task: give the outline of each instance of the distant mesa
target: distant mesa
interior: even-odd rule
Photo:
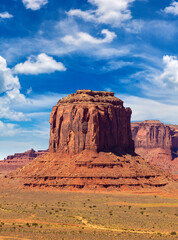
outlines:
[[[131,124],[132,132],[133,139],[135,143],[135,149],[136,153],[140,155],[148,161],[174,174],[178,174],[178,125],[165,125],[159,121],[155,120],[156,121],[147,120],[142,122],[135,122]]]
[[[16,153],[13,155],[6,156],[8,157],[0,162],[0,174],[6,174],[12,171],[18,169],[16,168],[22,167],[26,164],[28,163],[37,157],[47,152],[49,150],[43,150],[35,151],[34,148],[23,153]]]
[[[113,92],[108,92],[85,90],[78,90],[77,92],[62,99],[53,108],[50,119],[50,131],[49,152],[38,157],[23,167],[5,177],[9,180],[18,181],[26,188],[69,190],[93,190],[110,191],[144,189],[156,189],[166,186],[172,181],[172,177],[156,167],[145,161],[142,157],[135,155],[134,148],[134,143],[132,139],[130,121],[131,113],[131,109],[123,107],[123,101],[115,97]],[[169,146],[169,141],[165,143]]]

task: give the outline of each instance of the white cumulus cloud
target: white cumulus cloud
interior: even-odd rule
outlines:
[[[4,93],[3,94],[0,98],[0,119],[4,118],[5,119],[15,120],[16,121],[27,120],[27,117],[21,112],[17,112],[12,109],[11,108],[12,103],[21,103],[26,101],[25,97],[24,95],[20,93],[20,85],[19,78],[16,76],[14,76],[12,69],[9,68],[8,69],[6,60],[2,57],[0,55],[0,93]]]
[[[56,62],[53,58],[49,56],[44,53],[40,53],[37,57],[29,57],[28,60],[23,63],[21,63],[17,64],[14,68],[14,72],[16,73],[25,74],[29,74],[36,75],[44,73],[52,73],[56,71],[65,71],[66,69],[62,62]]]
[[[103,38],[96,38],[87,33],[83,32],[78,32],[75,37],[71,35],[67,35],[61,39],[64,43],[72,45],[76,45],[77,46],[83,44],[81,43],[98,44],[109,43],[113,41],[114,38],[116,38],[116,34],[113,32],[108,31],[110,30],[104,29],[100,32],[106,36]]]
[[[174,15],[178,15],[178,2],[176,1],[171,1],[173,2],[169,5],[171,6],[166,7],[164,10],[165,13],[173,14]]]
[[[41,9],[40,8],[48,3],[48,0],[22,0],[23,4],[25,5],[26,9],[37,10]]]
[[[172,83],[173,84],[178,84],[178,60],[176,56],[171,56],[165,55],[163,58],[163,62],[165,66],[163,72],[160,77],[160,78],[164,83],[168,84]]]
[[[0,14],[0,18],[6,19],[11,18],[14,16],[12,15],[7,12],[3,12],[1,13]]]
[[[88,0],[89,3],[95,7],[96,7],[96,10],[93,10],[83,11],[80,9],[71,9],[67,14],[70,16],[76,16],[82,18],[86,21],[96,22],[99,23],[110,24],[114,26],[118,26],[123,22],[131,19],[132,18],[131,13],[129,9],[131,3],[135,1],[136,0]]]
[[[0,93],[4,92],[8,90],[11,90],[15,88],[18,89],[20,88],[20,85],[18,77],[13,75],[13,74],[11,69],[7,67],[7,63],[5,59],[4,58],[0,56]]]

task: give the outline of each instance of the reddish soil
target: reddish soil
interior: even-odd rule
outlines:
[[[173,182],[172,177],[164,173],[164,171],[158,169],[149,163],[145,162],[145,160],[138,156],[125,155],[119,156],[112,153],[106,153],[102,152],[98,153],[86,150],[78,154],[73,155],[54,153],[48,153],[37,158],[33,161],[15,172],[10,174],[6,177],[8,180],[15,179],[19,179],[23,187],[27,188],[48,189],[80,190],[116,191],[121,190],[126,191],[144,189],[155,189],[167,186],[169,182]]]

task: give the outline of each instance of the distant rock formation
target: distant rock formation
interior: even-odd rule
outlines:
[[[28,159],[30,160],[35,158],[36,156],[37,158],[38,153],[34,151],[36,150],[32,149],[30,150],[29,150],[23,153],[15,153],[14,155],[10,155],[6,157],[8,158],[4,161],[9,162],[13,162],[8,160],[18,159],[16,158],[23,159]]]
[[[92,150],[98,152],[102,151],[106,152],[127,153],[134,154],[134,144],[131,135],[130,125],[131,109],[129,108],[124,108],[123,101],[115,97],[113,92],[106,92],[86,90],[78,90],[75,94],[71,94],[65,98],[60,100],[57,105],[53,107],[50,119],[51,130],[50,131],[50,137],[49,152],[55,152],[78,153],[84,150]]]
[[[159,121],[158,120],[152,121],[147,120],[143,122],[138,122],[132,123],[132,135],[135,143],[135,147],[137,148],[141,147],[146,148],[157,148],[159,147],[164,149],[171,150],[172,142],[171,132],[170,128]]]
[[[173,159],[176,158],[178,158],[178,125],[167,125],[169,126],[171,130],[172,144],[171,148]]]
[[[57,105],[53,108],[50,119],[51,128],[50,132],[49,153],[38,157],[27,165],[13,173],[6,176],[8,180],[12,179],[17,180],[25,187],[32,188],[50,188],[72,190],[78,189],[97,190],[105,191],[126,190],[148,188],[154,189],[165,186],[171,181],[169,175],[158,169],[139,156],[136,156],[134,152],[134,144],[131,135],[130,121],[131,113],[131,108],[124,108],[123,103],[120,99],[114,97],[114,93],[85,90],[80,90],[60,100]]]
[[[23,166],[31,161],[35,158],[47,152],[49,150],[43,150],[35,151],[34,148],[23,153],[16,153],[13,155],[7,156],[7,158],[1,161],[0,162],[0,174],[6,174],[12,171],[17,169],[18,168]]]
[[[178,126],[174,125],[165,125],[157,120],[153,121],[151,120],[147,120],[142,122],[135,122],[131,124],[132,132],[133,139],[135,143],[135,149],[136,153],[140,155],[148,161],[160,167],[173,173],[178,173],[178,158],[177,160],[178,154]]]

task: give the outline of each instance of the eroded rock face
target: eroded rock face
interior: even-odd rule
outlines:
[[[178,125],[167,125],[169,126],[171,130],[172,144],[172,152],[173,158],[177,158],[178,156]]]
[[[131,110],[130,108],[124,108],[123,103],[120,99],[116,98],[112,92],[106,92],[86,90],[79,90],[74,94],[72,94],[61,100],[53,108],[50,119],[50,124],[51,126],[50,133],[49,152],[57,152],[78,153],[84,150],[92,150],[98,152],[102,151],[106,152],[129,153],[134,153],[134,146],[131,134],[130,124]]]
[[[170,150],[172,145],[172,140],[170,127],[165,125],[159,121],[151,121],[147,120],[145,121],[132,123],[132,133],[133,139],[135,142],[135,146],[136,148],[140,147],[147,148],[160,148],[158,147],[165,149]]]
[[[131,124],[133,140],[135,141],[135,149],[136,153],[140,155],[148,161],[164,169],[176,174],[178,173],[178,157],[177,159],[178,153],[178,127],[175,126],[177,125],[165,125],[159,121],[151,121],[147,120],[147,121],[140,122],[136,122]]]

